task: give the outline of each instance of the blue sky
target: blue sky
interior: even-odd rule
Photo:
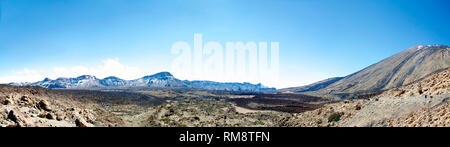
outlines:
[[[263,84],[279,88],[302,85],[331,77],[348,75],[412,46],[423,44],[450,44],[450,8],[450,1],[444,0],[268,0],[130,0],[0,0],[0,82],[25,81],[37,81],[44,77],[73,76],[80,74],[91,74],[101,77],[107,74],[116,74],[126,79],[136,78],[142,75],[155,73],[161,71],[170,71],[170,64],[177,56],[169,53],[172,46],[176,41],[186,41],[192,45],[194,33],[202,33],[204,41],[216,41],[224,44],[229,41],[276,41],[280,43],[280,78],[278,83],[274,84],[260,80]],[[174,73],[175,76],[183,77],[182,73]],[[212,78],[202,80],[218,80]],[[183,79],[195,80],[186,77]]]

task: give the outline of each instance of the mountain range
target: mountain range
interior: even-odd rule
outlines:
[[[417,45],[387,58],[379,62],[369,66],[359,71],[344,77],[337,77],[331,78],[308,85],[277,90],[283,92],[288,92],[301,93],[319,96],[343,96],[373,93],[379,92],[402,86],[419,81],[444,70],[450,68],[449,46],[443,45]],[[258,92],[265,91],[272,91],[276,88],[268,88],[260,84],[242,83],[223,83],[211,81],[194,81],[180,80],[176,78],[168,72],[161,72],[156,74],[147,76],[133,80],[124,80],[117,77],[107,77],[103,79],[99,79],[94,76],[86,75],[74,78],[60,78],[53,80],[47,78],[42,81],[31,83],[11,83],[8,85],[25,86],[29,85],[49,88],[66,89],[104,89],[127,88],[189,88],[209,90],[244,91]]]
[[[85,75],[74,78],[60,78],[53,80],[46,77],[44,80],[32,83],[9,83],[9,85],[20,86],[38,86],[47,88],[58,89],[86,89],[90,90],[95,89],[115,89],[138,88],[189,88],[207,90],[220,90],[231,91],[254,92],[259,92],[264,91],[275,90],[275,88],[267,88],[261,84],[241,83],[225,83],[209,81],[194,81],[180,80],[174,77],[171,73],[167,72],[161,72],[156,74],[142,77],[138,79],[132,80],[126,80],[118,78],[113,76],[100,79],[94,76],[89,75]]]
[[[450,58],[449,56],[450,50],[449,46],[443,45],[417,45],[387,58],[381,61],[359,71],[344,77],[340,77],[332,78],[308,85],[305,86],[282,89],[280,91],[286,92],[286,91],[316,95],[349,95],[371,93],[383,91],[397,87],[403,86],[426,78],[434,74],[450,68]]]

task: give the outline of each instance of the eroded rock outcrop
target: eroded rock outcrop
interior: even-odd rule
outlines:
[[[92,102],[81,103],[72,99],[68,99],[69,95],[65,95],[54,91],[50,91],[47,89],[35,87],[17,87],[4,85],[0,85],[0,127],[74,127],[78,126],[81,127],[108,126],[117,126],[117,123],[121,123],[114,116],[104,111],[100,105]],[[45,92],[47,94],[41,94]]]
[[[32,126],[32,123],[28,116],[24,114],[18,110],[10,110],[8,114],[8,119],[9,119],[14,122],[15,122],[18,127],[27,127]]]

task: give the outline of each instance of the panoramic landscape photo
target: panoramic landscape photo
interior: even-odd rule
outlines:
[[[445,0],[344,0],[340,1],[326,0],[311,1],[307,0],[174,0],[170,1],[148,0],[118,1],[102,0],[0,0],[0,127],[445,127],[450,126],[450,18],[449,1]]]

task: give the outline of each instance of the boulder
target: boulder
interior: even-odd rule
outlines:
[[[24,114],[17,110],[10,110],[8,114],[8,119],[12,120],[13,121],[18,125],[16,126],[22,127],[31,126],[31,122]]]
[[[26,102],[30,102],[31,100],[29,96],[27,95],[23,95],[25,96],[22,96],[20,100]]]
[[[85,115],[87,119],[87,122],[94,123],[96,121],[96,117],[92,114],[90,113],[86,113]]]
[[[55,119],[55,116],[51,113],[47,113],[45,117],[45,118],[50,119]]]
[[[63,112],[57,112],[56,115],[56,120],[60,121],[65,119],[66,116],[65,115]]]
[[[0,100],[1,104],[6,105],[14,104],[14,102],[9,98],[0,98]]]
[[[82,118],[77,118],[75,121],[75,123],[77,127],[95,127],[93,125],[88,123]]]
[[[95,126],[87,122],[86,121],[84,118],[77,113],[74,112],[72,113],[75,118],[76,118],[75,123],[77,127],[93,127]]]
[[[44,110],[47,111],[52,111],[52,108],[50,107],[50,103],[45,100],[41,100],[38,104],[39,108]]]

